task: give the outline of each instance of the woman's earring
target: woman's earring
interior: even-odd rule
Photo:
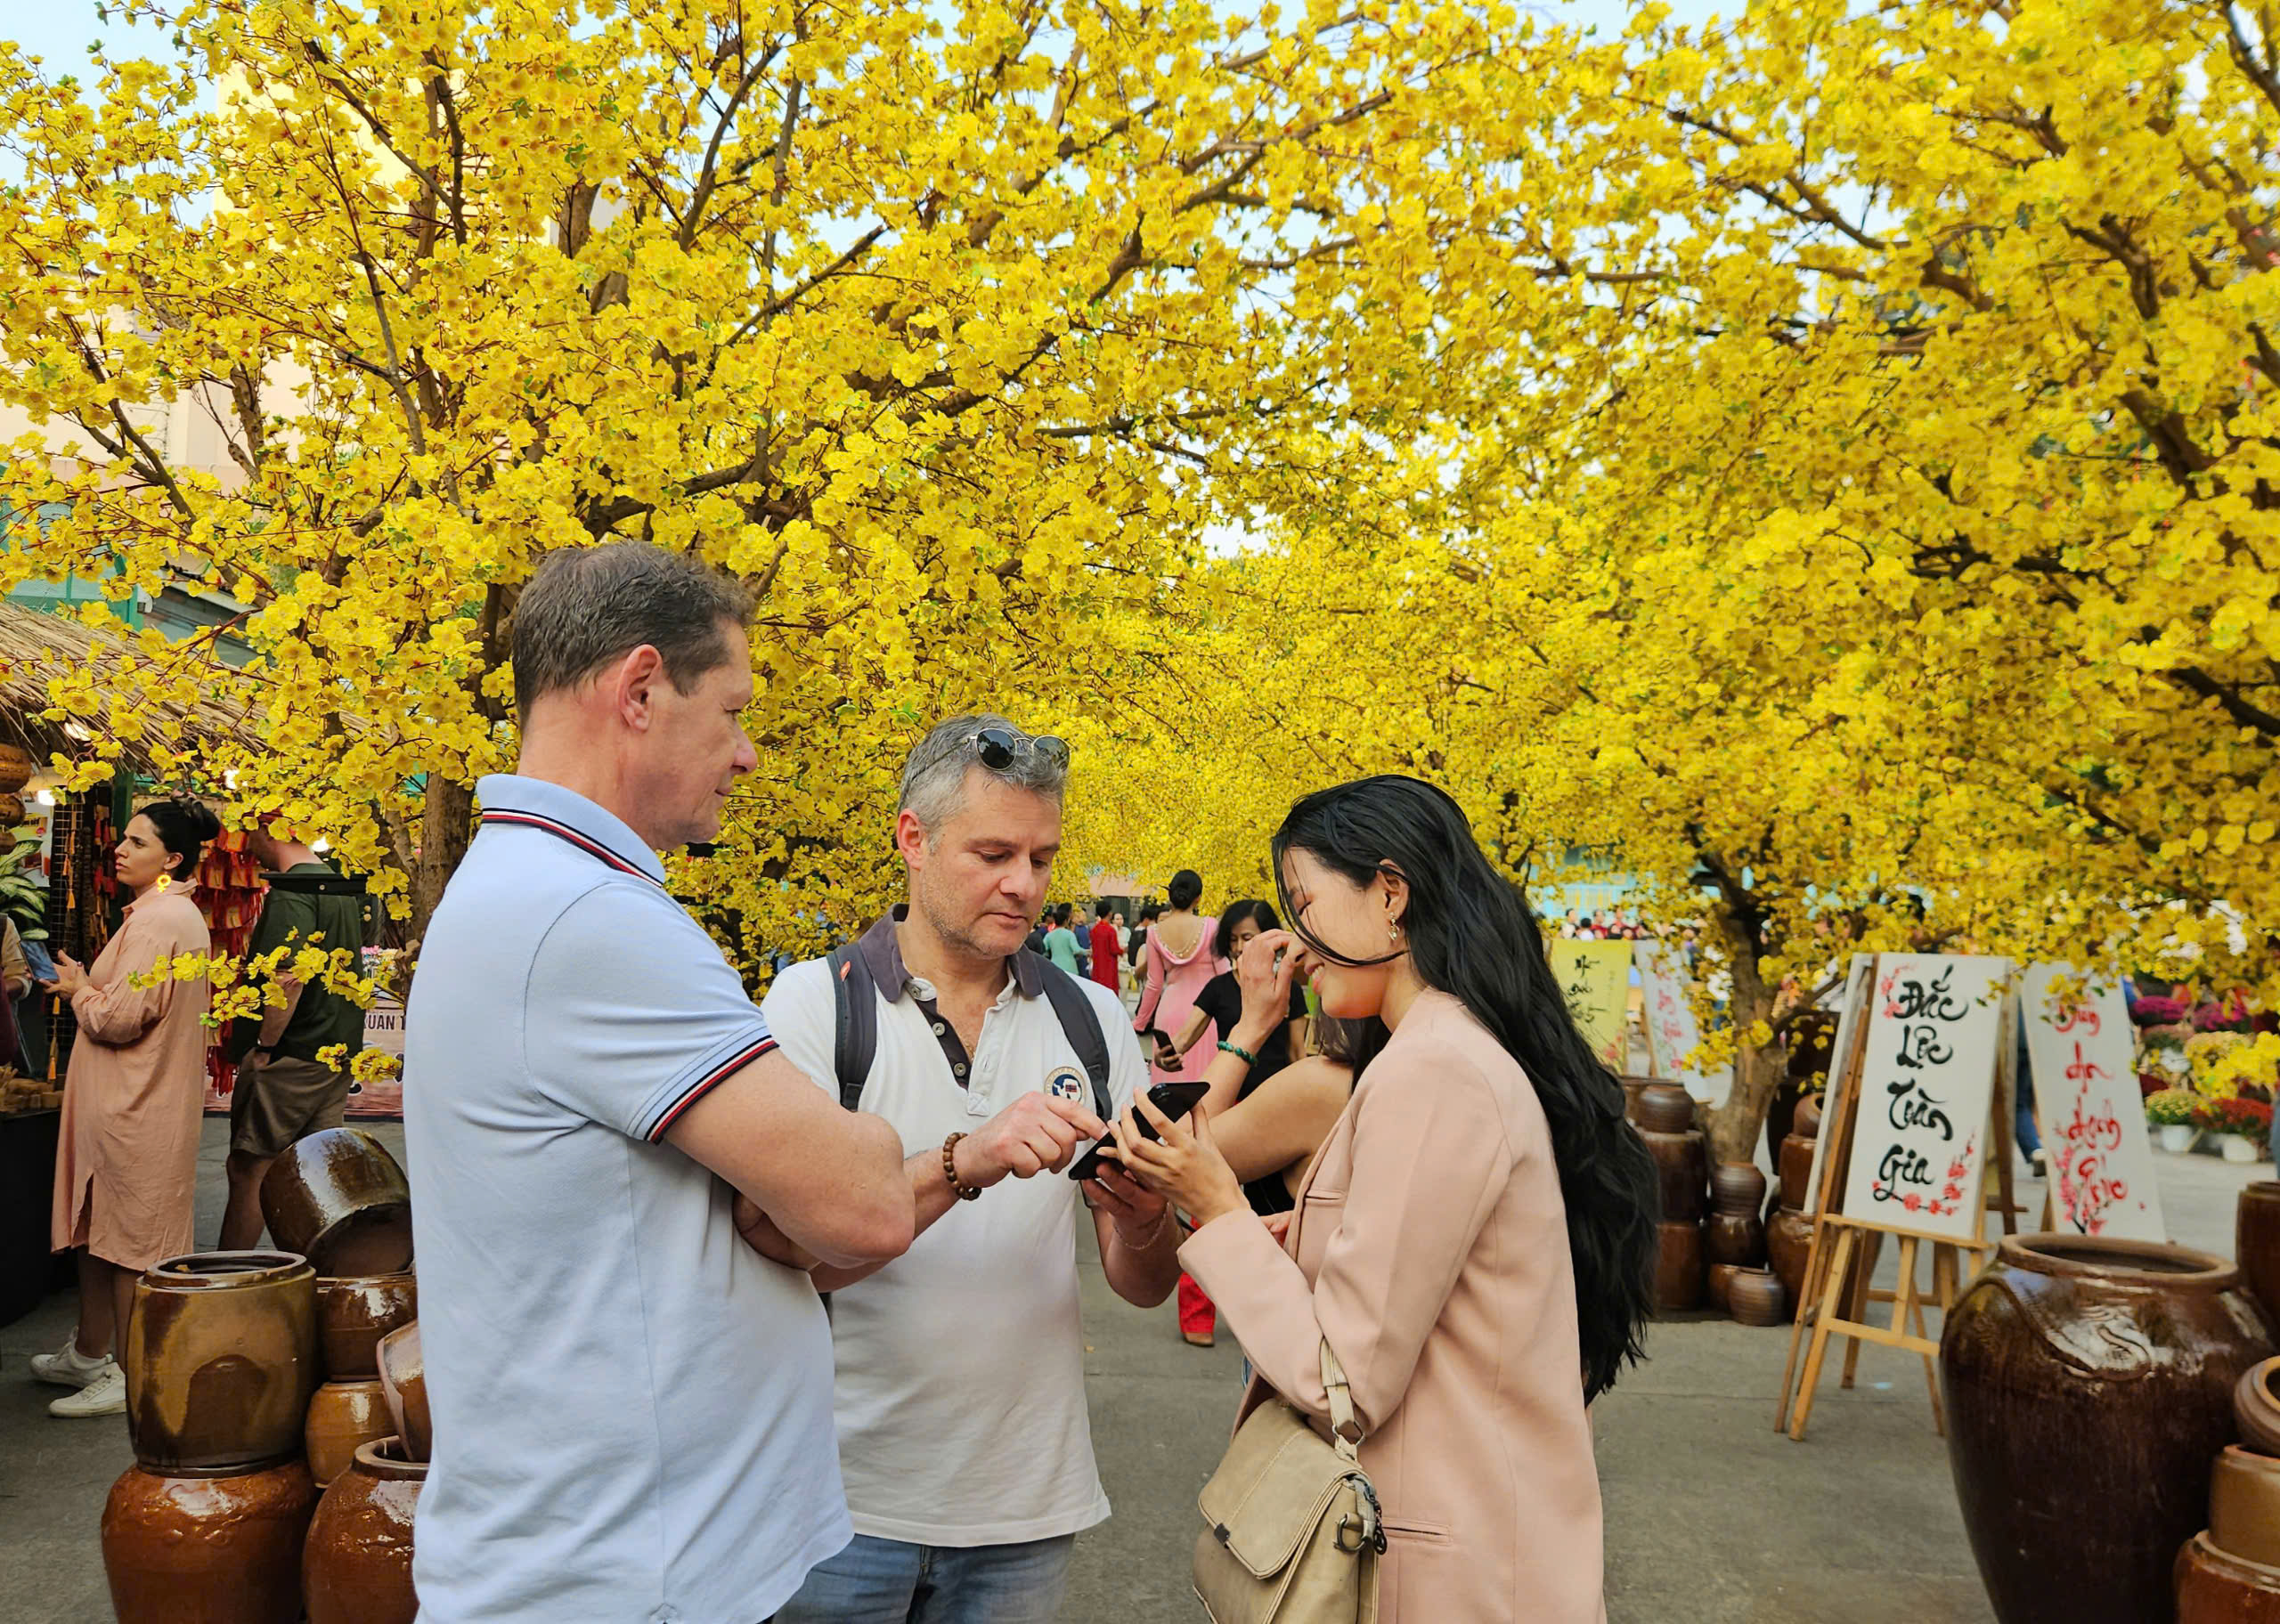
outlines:
[[[1402,931],[1397,923],[1389,922],[1389,939],[1397,943],[1401,939]]]

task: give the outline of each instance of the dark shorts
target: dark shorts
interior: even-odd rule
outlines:
[[[231,1105],[231,1149],[264,1158],[278,1156],[297,1141],[316,1132],[342,1125],[352,1079],[347,1073],[310,1060],[279,1055],[233,1088]]]

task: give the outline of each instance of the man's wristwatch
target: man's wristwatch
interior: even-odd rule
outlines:
[[[949,1136],[942,1148],[942,1160],[945,1177],[956,1197],[962,1201],[971,1201],[978,1198],[982,1192],[981,1187],[970,1186],[962,1183],[955,1165],[954,1152],[957,1146],[966,1135],[960,1132]]]

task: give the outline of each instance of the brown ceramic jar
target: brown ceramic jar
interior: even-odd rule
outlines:
[[[1722,1214],[1755,1216],[1763,1206],[1767,1185],[1763,1173],[1754,1165],[1747,1162],[1720,1162],[1711,1172],[1709,1181],[1714,1209]]]
[[[1785,1207],[1775,1213],[1766,1224],[1765,1239],[1769,1266],[1781,1282],[1788,1300],[1793,1305],[1803,1302],[1812,1232],[1812,1220],[1803,1213]]]
[[[418,1610],[411,1571],[416,1502],[428,1471],[427,1464],[405,1459],[399,1441],[390,1438],[360,1445],[350,1469],[326,1491],[308,1528],[303,1565],[307,1624],[413,1624]]]
[[[1763,1327],[1784,1323],[1787,1319],[1789,1300],[1780,1280],[1768,1270],[1743,1270],[1736,1275],[1729,1289],[1729,1311],[1733,1320],[1745,1325]]]
[[[410,1459],[421,1463],[428,1460],[432,1441],[432,1430],[419,1328],[416,1321],[384,1336],[377,1352],[384,1395],[395,1425],[394,1429]]]
[[[362,1381],[324,1384],[318,1388],[308,1407],[305,1431],[305,1459],[319,1489],[326,1488],[351,1466],[357,1448],[362,1443],[394,1435],[395,1429],[380,1382],[376,1378]]]
[[[1706,1137],[1698,1130],[1671,1133],[1642,1129],[1638,1132],[1657,1165],[1663,1221],[1668,1222],[1695,1222],[1704,1215],[1707,1171]]]
[[[2216,1547],[2209,1532],[2194,1535],[2178,1554],[2174,1570],[2176,1624],[2280,1624],[2280,1570],[2245,1560]]]
[[[1702,1230],[1698,1222],[1665,1222],[1659,1224],[1656,1288],[1657,1311],[1667,1312],[1696,1309],[1701,1304],[1705,1286],[1705,1256]]]
[[[2236,1384],[2234,1396],[2234,1414],[2240,1441],[2250,1449],[2269,1456],[2280,1457],[2280,1393],[2275,1393],[2274,1378],[2280,1374],[2280,1358],[2264,1360],[2243,1374]]]
[[[377,1378],[376,1347],[381,1336],[417,1319],[417,1280],[410,1271],[389,1274],[338,1278],[318,1278],[316,1287],[321,1354],[325,1379],[335,1383]]]
[[[1713,1263],[1724,1263],[1744,1268],[1753,1267],[1763,1262],[1763,1225],[1755,1213],[1733,1214],[1722,1212],[1712,1214],[1705,1225],[1706,1254]]]
[[[164,1260],[137,1279],[124,1359],[129,1431],[140,1463],[154,1471],[175,1475],[237,1472],[291,1458],[301,1451],[304,1414],[317,1383],[314,1275],[305,1259],[284,1252],[198,1253]]]
[[[1636,1125],[1645,1132],[1669,1134],[1682,1134],[1695,1129],[1695,1102],[1685,1088],[1675,1084],[1657,1081],[1646,1084],[1638,1094]]]
[[[2234,1266],[2211,1255],[2160,1244],[2048,1233],[2004,1238],[1994,1262],[1970,1284],[1947,1319],[1939,1360],[1951,1467],[1967,1532],[2000,1624],[2158,1624],[2173,1617],[2172,1571],[2179,1547],[2205,1523],[2213,1461],[2233,1435],[2233,1389],[2243,1372],[2272,1352],[2272,1331]]]
[[[1706,1273],[1707,1284],[1706,1297],[1711,1307],[1720,1312],[1729,1311],[1730,1304],[1729,1294],[1734,1277],[1742,1271],[1740,1265],[1714,1263],[1709,1265]]]
[[[409,1186],[402,1167],[376,1137],[359,1128],[322,1130],[297,1141],[273,1163],[260,1187],[261,1205],[271,1235],[281,1246],[304,1254],[322,1275],[333,1278],[394,1273],[408,1270],[413,1259]]]
[[[2235,1258],[2249,1287],[2276,1323],[2280,1323],[2280,1181],[2259,1181],[2244,1187],[2236,1206]]]
[[[1818,1092],[1807,1095],[1802,1099],[1793,1117],[1790,1136],[1812,1139],[1817,1138],[1822,1120],[1825,1094]]]
[[[2218,1548],[2236,1558],[2268,1565],[2280,1564],[2280,1460],[2232,1444],[2223,1450],[2215,1464],[2211,1492],[2208,1537]]]
[[[1803,1211],[1810,1196],[1812,1173],[1816,1141],[1792,1133],[1781,1141],[1779,1158],[1779,1201],[1782,1207]]]
[[[316,1500],[315,1486],[300,1461],[240,1474],[185,1478],[159,1475],[133,1466],[116,1482],[100,1522],[102,1551],[118,1624],[295,1624],[300,1616],[303,1539]]]

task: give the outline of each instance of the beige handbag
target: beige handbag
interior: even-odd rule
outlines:
[[[1214,1624],[1373,1624],[1377,1615],[1378,1560],[1387,1547],[1378,1500],[1357,1458],[1361,1437],[1345,1374],[1325,1340],[1320,1354],[1334,1441],[1324,1441],[1300,1411],[1279,1396],[1263,1403],[1244,1420],[1198,1499],[1205,1525],[1194,1549],[1194,1587]]]

